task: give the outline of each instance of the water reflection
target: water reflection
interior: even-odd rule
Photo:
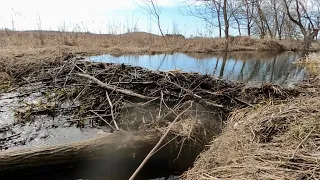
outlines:
[[[300,81],[305,78],[306,74],[304,69],[293,64],[300,56],[298,53],[287,52],[283,53],[265,52],[233,52],[229,53],[209,54],[187,54],[177,53],[168,55],[164,54],[158,55],[129,55],[116,57],[109,55],[93,56],[89,58],[90,61],[114,63],[122,63],[135,66],[139,66],[155,70],[164,70],[164,71],[176,69],[188,72],[197,72],[203,74],[208,74],[213,75],[222,79],[235,80],[250,83],[270,82],[282,85],[295,83]]]

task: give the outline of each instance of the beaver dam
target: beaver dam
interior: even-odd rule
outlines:
[[[182,53],[147,55],[127,55],[115,56],[107,54],[105,55],[92,56],[87,59],[94,62],[117,63],[123,63],[127,65],[138,66],[154,70],[167,71],[177,69],[186,72],[196,72],[202,74],[209,74],[222,79],[244,82],[250,84],[257,84],[266,82],[273,83],[284,86],[291,86],[296,83],[300,82],[308,76],[304,68],[300,66],[296,66],[293,62],[294,62],[305,55],[301,52],[254,52],[251,51],[247,52],[234,52],[202,54],[200,53],[190,53],[186,54]]]
[[[301,94],[297,90],[280,88],[278,85],[264,84],[258,87],[248,87],[242,83],[219,79],[209,75],[178,71],[157,71],[120,64],[89,62],[73,55],[67,56],[34,70],[30,72],[13,69],[11,73],[16,75],[11,87],[1,94],[0,104],[1,108],[0,131],[0,177],[4,179],[11,178],[28,177],[37,179],[75,179],[79,178],[98,179],[128,179],[147,156],[147,162],[138,173],[136,179],[147,179],[180,175],[191,167],[196,158],[213,138],[221,133],[228,116],[234,111],[248,107],[258,107],[260,103],[279,102]],[[153,149],[152,154],[148,153]]]

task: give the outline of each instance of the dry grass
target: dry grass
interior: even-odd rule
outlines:
[[[183,178],[188,180],[195,179],[320,179],[320,121],[319,70],[319,54],[312,54],[298,62],[306,67],[313,76],[309,81],[305,89],[309,89],[312,86],[313,91],[312,96],[304,96],[293,99],[277,104],[273,102],[269,102],[269,104],[237,110],[230,115],[228,122],[221,135],[214,139],[211,144],[209,149],[201,154],[195,163],[193,168],[183,174]]]
[[[248,108],[236,111],[230,116],[227,126],[222,134],[212,142],[209,150],[200,155],[193,168],[184,174],[184,179],[320,179],[320,126],[319,122],[320,116],[320,97],[313,98],[299,98],[284,104],[275,105],[271,104],[255,108]]]
[[[225,39],[213,38],[185,38],[182,36],[165,36],[169,46],[167,48],[162,37],[157,35],[141,32],[130,33],[118,35],[81,33],[74,33],[43,31],[42,34],[37,31],[14,32],[10,31],[0,31],[0,47],[7,48],[18,47],[22,49],[29,48],[37,48],[61,46],[67,46],[75,48],[88,48],[87,52],[93,49],[104,53],[119,54],[146,53],[145,54],[161,53],[184,52],[192,53],[197,52],[206,53],[223,51],[225,46]],[[290,43],[283,43],[279,41],[269,39],[261,40],[245,37],[231,37],[229,47],[229,51],[276,51],[291,50]]]
[[[305,57],[300,59],[301,60],[296,63],[305,66],[307,68],[310,75],[316,78],[319,78],[320,76],[320,53],[313,53]]]

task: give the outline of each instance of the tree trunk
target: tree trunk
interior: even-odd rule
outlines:
[[[93,139],[77,143],[39,148],[0,152],[0,177],[4,176],[4,175],[20,173],[25,169],[34,169],[36,172],[43,167],[60,165],[74,162],[78,162],[86,160],[93,160],[106,159],[109,161],[117,161],[117,159],[121,159],[124,167],[127,164],[132,164],[132,160],[138,165],[149,151],[156,144],[160,137],[154,134],[139,135],[122,131],[121,131],[110,134],[105,134]]]
[[[310,49],[311,44],[315,38],[317,36],[320,29],[314,29],[316,30],[312,30],[314,31],[308,35],[304,35],[304,50],[307,51]]]
[[[247,31],[249,38],[251,35],[251,27],[249,23],[247,25]]]
[[[226,52],[229,48],[229,22],[227,12],[227,0],[224,0],[223,13],[224,17],[225,31],[225,45],[224,49]]]
[[[225,38],[228,39],[229,37],[229,23],[227,11],[227,0],[224,0],[223,11],[224,20],[225,28]]]
[[[241,28],[239,20],[236,20],[238,29],[239,36],[243,35],[241,33]]]
[[[222,27],[220,17],[220,15],[218,15],[218,20],[219,34],[219,38],[223,37],[222,36]]]

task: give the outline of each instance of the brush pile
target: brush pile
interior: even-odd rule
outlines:
[[[223,123],[227,118],[228,114],[236,109],[252,106],[259,103],[275,100],[284,100],[290,97],[297,96],[299,92],[292,90],[282,89],[276,85],[266,84],[261,87],[247,87],[241,83],[222,80],[206,75],[176,71],[161,72],[148,70],[140,67],[134,67],[118,64],[108,64],[87,62],[79,57],[68,58],[74,55],[67,55],[67,58],[62,58],[54,63],[43,64],[41,68],[35,69],[30,73],[16,71],[19,78],[13,78],[13,84],[18,85],[23,92],[22,97],[32,93],[41,93],[44,98],[40,103],[26,105],[22,108],[15,108],[15,124],[24,124],[28,122],[34,122],[38,119],[42,119],[41,115],[52,117],[55,121],[59,121],[59,117],[66,117],[63,121],[82,128],[98,128],[102,127],[112,132],[118,129],[143,132],[154,131],[161,136],[172,121],[189,106],[191,100],[193,105],[179,120],[172,129],[168,137],[176,139],[179,135],[178,141],[182,142],[188,139],[203,148],[214,136],[221,133]],[[5,149],[9,147],[7,143],[3,141],[1,146]]]

